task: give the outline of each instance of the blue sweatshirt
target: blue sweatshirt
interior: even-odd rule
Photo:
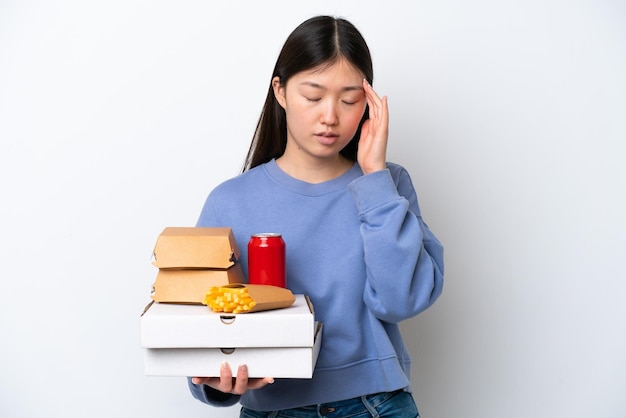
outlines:
[[[313,379],[279,379],[261,389],[249,390],[242,397],[226,395],[202,385],[189,384],[194,397],[209,404],[226,406],[238,402],[254,410],[277,410],[341,400],[368,394],[399,389],[410,390],[410,359],[399,330],[398,322],[416,315],[430,306],[441,293],[443,282],[443,247],[422,219],[415,190],[407,171],[399,165],[388,163],[386,170],[364,175],[357,163],[340,177],[318,184],[311,184],[290,177],[271,160],[219,185],[208,196],[197,225],[231,227],[241,251],[241,266],[247,269],[247,244],[252,234],[263,232],[280,232],[286,244],[287,286],[293,293],[309,295],[315,309],[316,320],[324,323],[322,344]]]

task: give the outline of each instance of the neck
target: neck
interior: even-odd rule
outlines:
[[[296,159],[286,154],[276,159],[276,163],[282,170],[293,178],[313,184],[320,183],[334,179],[344,174],[351,168],[354,163],[339,154],[335,157],[326,159],[314,159],[306,160]]]

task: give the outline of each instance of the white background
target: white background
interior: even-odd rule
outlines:
[[[390,98],[391,134],[388,157],[410,169],[426,220],[446,246],[446,286],[435,307],[402,325],[414,359],[413,383],[423,418],[624,417],[626,378],[625,163],[626,115],[626,5],[618,0],[537,1],[453,0],[400,2],[186,1],[5,1],[0,2],[0,249],[2,282],[0,308],[0,415],[4,417],[236,417],[237,408],[216,410],[192,399],[183,378],[144,377],[137,322],[157,271],[150,263],[151,248],[163,227],[194,225],[206,195],[215,185],[239,172],[262,105],[278,50],[293,27],[314,14],[345,15],[359,27],[370,45],[375,63],[375,87]]]

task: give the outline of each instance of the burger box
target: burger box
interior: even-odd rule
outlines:
[[[152,300],[160,302],[187,303],[202,303],[206,290],[213,286],[220,286],[235,283],[245,283],[245,277],[238,261],[240,253],[231,228],[225,227],[166,227],[158,237],[153,252],[153,260],[152,264],[159,268],[152,290]]]
[[[228,269],[224,270],[216,269],[159,269],[157,276],[153,285],[151,297],[156,302],[188,303],[200,304],[202,303],[207,290],[214,286],[220,286],[237,283],[245,283],[245,277],[239,262]]]
[[[166,227],[161,233],[157,239],[153,253],[153,265],[159,268],[168,268],[181,269],[206,268],[227,269],[233,266],[239,258],[240,254],[231,228],[225,227]]]
[[[318,357],[322,336],[322,324],[315,321],[313,306],[306,295],[295,295],[295,302],[289,307],[250,313],[235,314],[217,313],[202,305],[162,303],[153,301],[146,308],[140,318],[141,332],[141,344],[144,355],[144,371],[146,375],[171,376],[219,376],[220,365],[227,361],[234,369],[240,364],[247,364],[250,377],[311,378]]]

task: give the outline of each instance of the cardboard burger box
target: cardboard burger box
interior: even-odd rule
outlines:
[[[318,356],[322,338],[322,324],[315,321],[313,306],[306,295],[295,295],[295,302],[290,307],[243,314],[214,313],[206,306],[151,302],[140,317],[141,333],[141,344],[144,355],[144,371],[146,375],[173,376],[219,376],[220,365],[227,361],[234,369],[240,364],[247,364],[250,377],[311,378]]]
[[[206,290],[213,286],[220,286],[235,283],[245,283],[245,278],[239,260],[240,253],[231,228],[223,227],[166,227],[160,234],[154,247],[152,264],[159,268],[152,292],[152,300],[160,302],[184,303],[201,304]]]

